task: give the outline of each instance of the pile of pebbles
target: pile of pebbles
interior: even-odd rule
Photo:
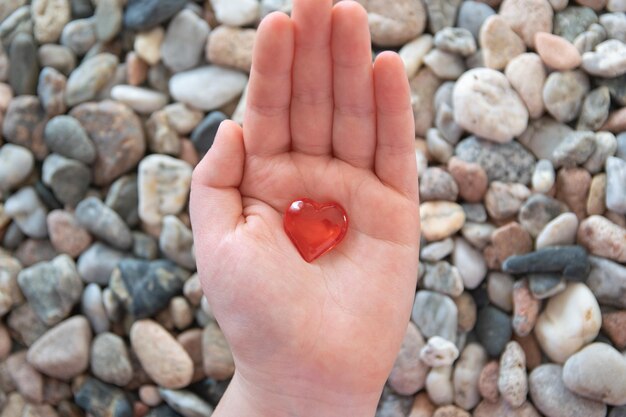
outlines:
[[[399,50],[411,85],[416,125],[416,154],[420,176],[422,239],[419,287],[405,339],[380,402],[377,417],[626,417],[626,0],[359,0],[368,10],[375,54],[385,49]],[[267,12],[291,10],[290,0],[0,0],[0,288],[0,417],[209,417],[235,371],[231,353],[203,295],[197,275],[187,207],[192,169],[212,144],[218,123],[229,117],[241,123],[256,25]]]

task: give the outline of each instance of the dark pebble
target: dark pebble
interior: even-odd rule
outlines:
[[[126,291],[128,295],[126,309],[136,318],[144,318],[153,316],[167,306],[172,297],[180,293],[185,281],[190,276],[188,272],[169,261],[162,260],[150,261],[131,259],[126,259],[119,262],[118,266],[111,276],[110,287],[115,291]]]
[[[113,386],[99,381],[91,377],[86,377],[76,390],[74,398],[77,405],[94,417],[133,417],[133,412],[131,404],[125,394],[122,390]]]
[[[85,130],[75,118],[66,115],[62,115],[53,118],[47,123],[44,133],[45,142],[51,151],[70,158],[89,164],[93,162],[96,156],[96,149],[94,144],[87,134]]]
[[[6,249],[10,250],[14,250],[23,242],[26,237],[16,223],[12,222],[7,228],[4,235],[2,242],[2,246]]]
[[[566,288],[566,280],[558,274],[544,273],[546,274],[532,274],[528,276],[530,290],[533,296],[538,299],[543,299],[548,298],[562,291]]]
[[[49,188],[41,181],[37,181],[34,187],[37,194],[43,203],[51,210],[59,209],[63,208],[63,206],[54,195],[53,191]]]
[[[112,272],[117,266],[120,260],[127,256],[126,254],[116,250],[100,242],[96,242],[81,254],[78,260],[77,265],[78,270],[81,277],[84,281],[89,283],[94,282],[103,285],[107,285]]]
[[[196,394],[202,398],[208,401],[213,405],[216,406],[219,402],[224,394],[230,382],[229,380],[219,381],[210,378],[206,378],[190,386],[189,389]]]
[[[156,240],[150,236],[144,233],[140,232],[133,232],[133,255],[139,258],[148,260],[152,260],[157,258],[159,253],[158,245]]]
[[[512,324],[511,317],[495,307],[490,305],[481,309],[478,314],[475,330],[477,338],[484,347],[489,355],[493,357],[497,357],[501,354],[512,335]]]
[[[30,149],[38,160],[43,160],[48,153],[48,149],[44,141],[44,130],[47,119],[45,113],[38,97],[27,95],[12,98],[5,115],[4,122],[2,128],[4,139],[7,141]]]
[[[94,8],[90,0],[71,0],[71,12],[73,20],[77,19],[91,17],[94,13]]]
[[[167,20],[183,8],[188,0],[130,0],[127,6],[124,16],[124,24],[127,28],[139,31],[149,29]]]
[[[503,272],[517,274],[538,273],[553,272],[562,274],[564,278],[574,281],[583,281],[588,275],[590,271],[590,264],[586,250],[580,246],[563,246],[559,247],[548,247],[529,253],[521,255],[515,255],[506,259],[502,265]]]
[[[217,110],[207,115],[192,132],[191,139],[198,153],[202,156],[209,150],[213,143],[218,129],[222,122],[227,119],[227,116]]]
[[[57,154],[50,154],[43,163],[42,174],[43,180],[48,184],[59,201],[73,207],[81,201],[88,190],[91,179],[91,172],[87,166],[80,162]]]
[[[119,215],[130,227],[134,227],[139,223],[138,206],[138,192],[137,177],[134,173],[122,177],[115,181],[111,186],[106,197],[105,204],[119,214]]]
[[[161,404],[155,408],[151,409],[146,415],[145,417],[180,417],[182,416],[166,404]]]
[[[116,248],[122,250],[129,250],[132,246],[132,235],[130,229],[120,216],[113,210],[96,197],[88,197],[77,205],[75,213],[79,223],[95,236]]]
[[[30,34],[21,32],[17,34],[11,44],[9,51],[9,59],[10,63],[9,72],[9,82],[15,95],[35,95],[37,91],[37,87],[39,72],[39,68],[37,52],[37,48],[33,39]]]
[[[608,417],[626,417],[626,405],[618,407],[614,407],[608,415]]]

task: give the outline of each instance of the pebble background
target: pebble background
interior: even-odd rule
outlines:
[[[377,417],[626,417],[626,0],[359,0],[369,12],[374,54],[389,48],[400,52],[411,85],[416,125],[416,154],[421,180],[422,243],[419,288],[404,342],[380,402]],[[219,122],[229,117],[241,123],[256,26],[263,15],[275,10],[290,11],[290,0],[0,0],[0,338],[0,417],[208,417],[234,372],[233,358],[198,284],[187,206],[192,168],[211,145]]]

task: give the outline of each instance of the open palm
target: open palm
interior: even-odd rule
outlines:
[[[276,13],[266,18],[258,29],[243,129],[233,122],[222,123],[213,146],[194,172],[191,200],[191,212],[198,269],[205,293],[234,354],[238,377],[250,384],[261,384],[269,392],[291,395],[321,396],[332,401],[346,395],[378,395],[392,365],[405,332],[416,287],[419,246],[419,209],[413,121],[408,85],[401,60],[395,53],[381,53],[372,66],[367,14],[357,2],[341,2],[332,8],[332,0],[295,0],[292,17]],[[283,214],[291,202],[298,197],[309,197],[319,202],[336,201],[344,207],[349,218],[349,230],[340,245],[312,263],[305,262],[283,230]]]

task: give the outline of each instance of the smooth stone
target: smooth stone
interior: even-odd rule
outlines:
[[[467,221],[478,222],[487,222],[487,213],[485,208],[483,204],[478,203],[474,204],[464,203],[462,206],[465,212]]]
[[[484,348],[477,343],[469,343],[463,350],[454,368],[453,378],[454,394],[454,403],[465,410],[470,410],[476,406],[481,398],[478,386],[480,376],[482,369],[487,361],[487,354]]]
[[[427,343],[420,349],[420,359],[427,365],[431,367],[439,367],[452,365],[459,355],[459,351],[455,344],[438,336],[434,336],[429,338]]]
[[[518,218],[520,223],[533,237],[537,237],[548,223],[561,214],[569,211],[567,206],[561,202],[551,197],[539,194],[535,194],[528,198],[520,209]]]
[[[77,264],[77,268],[82,280],[88,283],[95,283],[105,285],[108,283],[111,273],[116,267],[119,261],[128,256],[127,255],[104,244],[99,242],[95,242],[86,250],[80,255]]]
[[[38,96],[40,97],[41,103],[46,112],[50,116],[55,116],[66,112],[65,98],[66,78],[67,77],[55,69],[50,67],[44,67],[40,74],[37,91]]]
[[[26,148],[8,143],[0,147],[0,190],[4,191],[8,191],[19,185],[29,177],[34,167],[34,155]]]
[[[475,39],[478,39],[481,26],[487,18],[496,12],[487,4],[476,1],[467,0],[461,3],[459,10],[457,21],[457,27],[468,29]]]
[[[43,134],[47,118],[38,98],[34,96],[26,95],[16,97],[11,100],[4,116],[4,120],[2,132],[5,141],[28,148],[34,155],[37,160],[43,160],[48,153],[48,150],[43,138]]]
[[[494,403],[484,400],[479,403],[473,413],[473,417],[490,417],[494,416],[507,417],[539,417],[541,416],[530,402],[524,402],[522,406],[518,408],[513,408],[501,399]],[[555,2],[560,0],[551,0]],[[561,417],[565,416],[557,416]]]
[[[81,307],[82,313],[86,316],[90,323],[94,333],[99,334],[109,331],[110,325],[103,302],[102,290],[99,285],[95,283],[91,283],[86,286],[83,292],[81,300]]]
[[[541,306],[541,302],[533,297],[526,279],[522,279],[515,282],[513,289],[513,304],[514,308],[513,313],[513,329],[516,335],[520,337],[527,337],[531,332],[536,322]]]
[[[85,55],[97,42],[96,27],[96,22],[95,18],[91,17],[70,21],[64,28],[61,35],[60,43],[64,46],[68,48],[74,53],[79,56]]]
[[[593,215],[582,221],[580,224],[577,235],[577,239],[579,243],[588,249],[591,254],[604,257],[622,263],[626,262],[626,229],[601,216]]]
[[[433,47],[433,36],[429,34],[424,34],[407,43],[401,47],[398,53],[403,62],[407,76],[410,79],[416,75],[423,63],[423,60],[426,55]]]
[[[84,103],[74,108],[69,114],[79,121],[95,145],[97,155],[92,167],[93,183],[100,186],[107,185],[123,174],[135,168],[145,153],[145,142],[143,128],[139,119],[130,108],[123,104],[112,101],[107,100],[99,102]]]
[[[253,47],[256,36],[256,30],[252,29],[245,29],[233,28],[225,26],[220,26],[212,31],[206,45],[206,57],[208,61],[216,65],[230,67],[244,71],[249,73],[252,65],[252,57]]]
[[[89,101],[94,99],[113,77],[118,64],[118,57],[109,53],[100,53],[84,61],[71,73],[67,81],[66,96],[66,101],[68,106],[72,107],[84,102]]]
[[[608,118],[611,100],[609,87],[605,86],[601,86],[591,91],[586,97],[583,103],[577,125],[577,130],[598,131]]]
[[[423,60],[424,65],[431,69],[437,77],[443,80],[455,80],[461,76],[465,70],[465,64],[462,58],[458,55],[442,51],[436,48],[426,54]]]
[[[189,107],[182,103],[174,103],[165,107],[164,110],[170,126],[180,135],[187,135],[193,131],[203,119],[204,115],[202,112]]]
[[[16,10],[20,7],[26,5],[26,0],[7,0],[0,4],[0,21],[4,20],[8,17]]]
[[[33,309],[42,321],[48,325],[54,325],[68,316],[75,304],[79,301],[83,287],[74,262],[68,255],[61,255],[48,262],[42,262],[21,271],[18,276],[17,281],[24,295]]]
[[[210,30],[208,23],[192,11],[188,9],[183,9],[170,21],[161,48],[161,55],[163,63],[174,73],[190,69],[198,65],[200,61]],[[183,42],[185,47],[181,48]]]
[[[461,141],[456,147],[455,152],[456,156],[465,161],[475,163],[481,166],[486,171],[490,181],[515,182],[526,184],[530,182],[535,162],[534,157],[522,146],[516,140],[505,144],[497,144],[490,141],[481,140],[473,136]]]
[[[451,378],[452,376],[452,366],[445,366],[437,368],[432,368],[427,376],[425,388],[432,402],[437,405],[447,405],[453,403],[454,389]]]
[[[511,275],[499,272],[490,272],[487,281],[487,292],[489,300],[492,304],[506,312],[511,312],[513,309],[513,299],[512,297],[515,280]]]
[[[512,335],[511,321],[511,317],[495,307],[489,305],[479,310],[475,329],[476,335],[479,341],[485,348],[489,356],[495,357],[501,354]]]
[[[538,273],[551,272],[561,272],[566,279],[578,281],[584,280],[589,273],[590,267],[587,253],[583,247],[579,246],[560,246],[558,247],[546,247],[531,253],[509,257],[503,264],[502,268],[504,272],[516,274]]]
[[[463,129],[455,122],[453,110],[450,103],[442,103],[437,109],[435,121],[435,125],[441,132],[443,136],[450,144],[457,144],[463,134]]]
[[[242,93],[247,82],[247,78],[244,74],[225,68],[214,66],[205,66],[188,71],[177,73],[169,80],[169,87],[171,94],[175,99],[198,109],[207,111],[216,109],[220,107],[234,99]]]
[[[573,41],[574,45],[581,54],[588,52],[594,51],[597,45],[606,40],[607,36],[605,29],[597,23],[592,23],[588,29],[577,35]]]
[[[66,76],[70,74],[76,66],[76,57],[71,49],[63,45],[51,44],[44,44],[39,47],[38,52],[38,59],[41,67],[52,67]]]
[[[42,322],[27,302],[14,308],[8,316],[7,321],[7,325],[12,332],[13,338],[18,342],[26,346],[30,346],[50,328],[46,324]]]
[[[157,258],[159,253],[158,245],[154,238],[146,234],[139,232],[133,232],[133,238],[134,242],[133,247],[133,255],[139,258],[149,260],[153,260]]]
[[[573,42],[577,36],[586,30],[592,24],[597,22],[598,20],[596,13],[590,8],[586,7],[571,6],[555,14],[554,22],[554,29],[553,33],[563,37],[571,42]]]
[[[27,351],[20,351],[14,353],[8,357],[4,363],[8,372],[8,377],[12,380],[13,384],[17,390],[27,401],[35,403],[42,403],[44,394],[44,385],[43,376],[26,361]]]
[[[556,198],[565,203],[578,217],[580,221],[586,217],[585,209],[588,194],[591,184],[592,178],[588,171],[582,168],[563,168],[557,173],[556,190]]]
[[[626,160],[617,157],[609,156],[606,161],[606,173],[607,177],[606,198],[606,207],[611,211],[622,214],[626,214]]]
[[[451,237],[440,241],[433,242],[429,244],[422,246],[420,252],[420,259],[424,261],[431,262],[436,262],[441,260],[445,258],[453,252],[454,246],[454,242]]]
[[[594,136],[595,148],[594,152],[589,158],[584,165],[584,168],[592,174],[596,174],[602,170],[610,157],[615,154],[617,147],[617,141],[615,135],[609,132],[597,132]]]
[[[626,309],[626,299],[623,294],[626,294],[626,267],[622,265],[600,257],[591,256],[590,261],[592,266],[591,271],[587,279],[587,284],[601,304]]]
[[[80,162],[57,154],[50,154],[44,161],[42,168],[42,179],[44,183],[50,187],[58,201],[69,206],[76,206],[87,193],[91,179],[91,172],[87,166]]]
[[[96,155],[95,146],[84,129],[77,120],[70,116],[61,115],[53,118],[46,124],[44,135],[46,144],[51,151],[69,158],[77,160],[84,163],[89,164],[95,159]]]
[[[99,41],[104,42],[112,41],[119,32],[122,26],[122,7],[117,0],[98,0],[96,7],[94,16],[96,21],[95,24],[96,35]]]
[[[473,298],[469,292],[465,292],[458,297],[454,298],[454,301],[457,307],[458,311],[458,330],[462,332],[466,332],[470,331],[474,327],[476,320],[477,311],[476,304]]]
[[[424,3],[426,7],[428,18],[428,25],[429,29],[432,33],[436,33],[445,28],[454,26],[459,7],[463,0],[440,1],[442,0],[425,0]]]
[[[596,83],[601,86],[606,86],[609,90],[610,95],[613,100],[618,104],[622,106],[626,106],[626,74],[618,77],[608,78],[596,78]]]
[[[47,43],[55,43],[59,38],[63,28],[69,21],[71,16],[70,4],[68,0],[33,0],[31,7],[31,12],[33,20],[33,27],[35,38],[40,44]]]
[[[539,32],[546,32],[551,33],[553,26],[553,9],[547,0],[504,0],[500,6],[499,13],[509,25],[524,41],[532,49],[535,45],[535,34]]]
[[[11,43],[9,50],[9,61],[10,63],[8,77],[9,83],[16,95],[36,94],[39,71],[39,67],[37,55],[37,47],[30,34],[24,33],[18,33]]]
[[[86,228],[92,234],[115,248],[122,250],[126,250],[132,248],[132,236],[130,230],[122,218],[113,210],[96,197],[88,197],[77,205],[75,214],[79,224]]]
[[[529,150],[538,158],[551,160],[554,149],[562,142],[565,137],[574,130],[567,125],[556,121],[550,117],[543,117],[533,121],[529,125],[528,129],[520,136],[518,140],[525,148]]]
[[[514,32],[506,21],[499,15],[494,15],[487,18],[483,24],[480,31],[480,42],[483,61],[486,67],[497,70],[503,70],[512,59],[522,54],[526,51],[526,46],[523,40]]]
[[[424,387],[428,368],[419,358],[419,353],[425,343],[423,338],[415,324],[409,322],[400,350],[397,356],[388,379],[388,384],[397,392],[402,395],[412,395],[420,390]]]
[[[599,16],[599,21],[600,25],[605,29],[607,33],[607,37],[610,39],[616,39],[626,43],[626,15],[623,13],[606,13]]]
[[[131,345],[144,370],[156,383],[165,388],[181,388],[187,386],[191,380],[193,372],[193,362],[185,350],[167,330],[157,323],[151,320],[138,320],[132,326],[130,332]]]
[[[446,164],[452,156],[454,151],[453,146],[448,142],[440,131],[434,128],[432,128],[427,131],[426,139],[427,151],[429,156],[439,162]],[[420,172],[425,172],[426,168]]]
[[[620,134],[616,136],[617,142],[617,147],[616,156],[621,159],[626,160],[626,132]]]
[[[444,261],[441,261],[434,264],[426,264],[426,271],[422,281],[423,287],[429,290],[449,295],[455,297],[460,295],[463,291],[463,281],[459,270],[455,267]]]
[[[437,167],[432,167],[423,172],[420,178],[420,201],[443,200],[456,202],[459,190],[454,178],[446,171]]]
[[[583,131],[575,131],[566,136],[564,140],[555,148],[551,159],[556,169],[562,167],[571,168],[584,164],[595,151],[595,136],[593,132]]]
[[[475,53],[477,48],[475,39],[469,30],[462,28],[445,27],[437,32],[434,38],[434,45],[439,49],[443,51],[455,54],[458,54],[465,57]]]
[[[74,213],[62,210],[52,210],[47,217],[47,223],[50,240],[55,249],[60,253],[64,253],[73,258],[78,257],[81,253],[85,251],[92,242],[92,237],[84,228],[79,225]]]
[[[397,2],[394,8],[389,8],[387,3],[383,0],[372,0],[366,1],[360,0],[359,2],[365,7],[368,13],[368,18],[372,41],[376,45],[383,47],[394,46],[400,46],[417,37],[423,33],[426,25],[427,15],[424,2],[416,0],[402,0]],[[220,0],[225,3],[228,0]]]
[[[111,98],[127,105],[137,112],[143,114],[149,114],[162,108],[168,103],[168,98],[163,94],[159,92],[144,88],[127,85],[116,85],[111,90]]]
[[[192,168],[188,163],[165,155],[150,155],[142,160],[139,166],[138,186],[139,194],[139,216],[145,223],[156,225],[160,224],[164,216],[171,214],[176,215],[182,210],[186,203],[190,188]]]
[[[209,150],[213,143],[219,127],[223,121],[227,119],[226,115],[219,111],[210,112],[210,113],[198,123],[190,137],[195,148],[200,155],[204,155]]]
[[[500,371],[498,379],[498,388],[503,398],[511,407],[516,408],[520,407],[526,400],[528,392],[528,384],[526,370],[526,360],[524,352],[517,342],[511,341],[506,346],[500,360]]]
[[[592,343],[570,357],[565,363],[563,370],[563,381],[566,387],[573,392],[584,397],[610,405],[626,405],[626,380],[622,377],[626,372],[626,358],[618,351],[607,343]]]
[[[28,267],[35,265],[35,264],[52,260],[58,254],[52,246],[49,240],[43,239],[26,239],[18,246],[14,253],[16,259],[18,259],[23,266]]]
[[[567,282],[560,274],[553,274],[547,273],[545,274],[531,274],[528,276],[529,284],[529,288],[534,298],[539,299],[539,300],[551,297],[565,290]]]
[[[554,72],[549,75],[546,80],[543,91],[543,98],[546,109],[557,121],[566,123],[576,119],[580,112],[583,101],[590,88],[588,76],[583,71],[566,71],[564,72]]]
[[[475,289],[481,284],[485,277],[487,272],[487,267],[481,253],[475,249],[463,238],[457,237],[454,242],[454,249],[452,255],[452,261],[454,265],[459,271],[463,281],[463,286],[468,289]]]
[[[183,296],[177,296],[170,299],[169,312],[176,329],[183,330],[187,329],[192,324],[194,320],[193,312],[190,305]],[[190,353],[194,362],[194,379],[198,369],[196,357]],[[179,342],[181,342],[187,351],[190,352],[190,348],[189,350],[182,341],[183,339],[179,337]]]
[[[137,177],[134,173],[119,178],[110,187],[105,200],[105,204],[112,209],[131,227],[135,226],[139,222],[138,211],[138,190]]]
[[[626,349],[626,310],[620,310],[602,314],[602,332],[607,335],[613,344],[614,347],[621,350]]]
[[[435,241],[444,239],[454,234],[463,227],[465,220],[465,215],[461,206],[455,203],[443,201],[436,201],[432,202],[425,202],[420,205],[420,211],[422,230],[422,234],[427,241]]]
[[[162,2],[157,0],[129,0],[124,16],[124,26],[134,30],[144,30],[149,29],[162,23],[170,18],[185,6],[186,0],[174,0],[166,2]]]
[[[81,374],[87,370],[89,362],[89,347],[92,335],[87,319],[82,316],[73,316],[52,328],[45,333],[29,348],[27,358],[32,365],[41,372],[49,376],[66,381]]]
[[[34,238],[45,238],[48,234],[46,220],[47,210],[39,198],[33,187],[29,187],[22,188],[7,199],[4,205],[4,213],[8,216],[15,222],[23,233],[28,236]]]
[[[438,78],[427,66],[419,70],[415,77],[410,79],[411,99],[414,114],[416,135],[423,138],[432,126],[435,115],[435,109],[433,100],[436,92],[443,81]]]
[[[196,263],[193,248],[193,238],[191,230],[179,219],[176,216],[168,215],[163,218],[162,225],[162,229],[159,240],[159,247],[162,253],[169,259],[173,261],[182,267],[191,270],[196,270]]]
[[[562,375],[562,367],[555,364],[544,364],[534,369],[529,376],[529,393],[534,405],[545,415],[549,417],[605,417],[607,408],[604,404],[583,398],[573,393],[567,389],[563,382]]]
[[[218,380],[225,380],[230,378],[234,375],[235,367],[234,360],[226,339],[219,327],[214,321],[204,327],[202,338],[202,346],[203,366],[204,374],[208,377]]]
[[[15,222],[11,222],[6,229],[2,243],[2,244],[5,249],[13,250],[17,249],[19,245],[23,242],[26,237],[20,229]]]
[[[94,378],[88,376],[80,380],[76,385],[74,397],[75,403],[93,417],[133,417],[133,410],[131,404],[125,392],[118,388],[112,385],[106,384]]]
[[[99,333],[94,339],[91,348],[90,363],[92,374],[102,381],[120,386],[125,386],[131,381],[133,374],[133,370],[128,351],[123,339],[114,333]]]
[[[565,246],[575,244],[576,235],[578,228],[578,219],[575,214],[569,212],[559,215],[547,224],[537,237],[536,242],[536,248],[539,249],[550,246]]]
[[[171,299],[181,291],[185,281],[190,274],[169,261],[163,260],[150,261],[134,259],[124,259],[119,262],[117,267],[111,274],[109,286],[125,305],[126,310],[136,318],[144,318],[153,316],[169,305]]]
[[[179,156],[181,152],[182,142],[177,132],[171,127],[166,113],[162,109],[151,114],[146,123],[146,131],[148,142],[148,149],[154,153],[167,154],[175,156]]]
[[[622,0],[608,0],[607,5],[606,7],[608,11],[615,12],[626,12],[626,1]],[[613,417],[612,415],[609,417]]]
[[[418,292],[416,297],[411,316],[413,321],[419,328],[423,336],[429,338],[433,336],[439,336],[451,341],[456,340],[457,318],[458,311],[455,304],[452,299],[444,295],[430,291],[424,290]]]
[[[547,76],[545,68],[540,57],[534,53],[522,53],[509,60],[505,70],[505,74],[508,80],[525,104],[528,110],[530,118],[535,119],[541,116],[545,110],[542,96],[544,84]]]
[[[137,33],[133,46],[134,50],[140,58],[150,65],[157,65],[161,59],[161,46],[164,39],[165,33],[164,29],[160,26],[159,26],[147,31]]]
[[[494,70],[483,68],[477,68],[467,72],[460,77],[455,86],[453,96],[455,114],[455,121],[463,128],[485,139],[500,143],[505,143],[511,141],[513,137],[518,136],[526,129],[528,120],[528,112],[522,100],[512,88],[504,75]],[[495,120],[501,121],[505,119],[506,123],[494,123]]]
[[[590,289],[583,283],[570,283],[564,291],[550,298],[544,310],[540,315],[535,326],[535,335],[542,349],[551,360],[558,363],[563,363],[573,354],[591,341],[598,335],[601,325],[601,315],[599,305]]]
[[[530,197],[531,193],[527,187],[521,184],[513,183],[504,183],[499,181],[495,181],[490,184],[485,197],[485,206],[490,216],[495,219],[502,220],[515,216],[526,200]]]
[[[606,173],[602,173],[594,176],[591,183],[588,196],[586,210],[589,215],[602,215],[606,210],[605,200],[606,200]]]
[[[565,71],[575,69],[581,64],[582,60],[581,56],[577,48],[565,38],[545,32],[540,32],[535,35],[535,44],[537,52],[541,57],[544,63],[551,68],[558,71]]]
[[[595,51],[589,52],[585,52],[582,57],[582,67],[589,74],[601,77],[616,77],[626,73],[626,43],[615,39],[609,39],[596,46]]]
[[[541,159],[543,160],[539,160],[535,166],[535,170],[533,174],[531,182],[533,191],[539,193],[545,194],[549,192],[555,184],[556,176],[554,167],[550,161],[545,159]]]
[[[162,398],[171,408],[184,417],[203,417],[210,416],[213,411],[213,407],[207,402],[190,391],[159,388],[159,393]]]

